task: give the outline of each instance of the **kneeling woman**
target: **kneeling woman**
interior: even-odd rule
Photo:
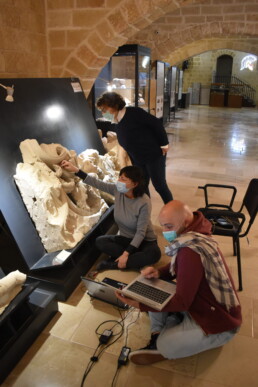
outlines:
[[[80,170],[69,161],[63,160],[60,165],[69,172],[73,172],[78,176],[83,179],[85,183],[107,193],[111,194],[115,197],[114,206],[114,218],[119,230],[118,235],[107,235],[101,236],[96,239],[96,246],[100,251],[109,255],[109,260],[101,261],[96,270],[125,269],[139,269],[147,265],[151,265],[158,261],[161,256],[161,252],[157,244],[157,239],[150,219],[151,215],[151,204],[150,199],[145,193],[145,185],[142,170],[136,166],[127,166],[121,170],[117,183],[106,183],[87,174]]]

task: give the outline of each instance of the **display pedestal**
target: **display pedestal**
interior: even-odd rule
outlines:
[[[40,281],[40,287],[44,289],[56,292],[58,300],[65,301],[79,283],[81,277],[89,270],[100,254],[100,252],[95,246],[95,241],[97,237],[104,234],[117,232],[117,228],[113,218],[113,204],[101,217],[99,221],[71,251],[70,255],[65,262],[61,265],[35,269],[35,265],[30,269],[26,264],[26,259],[20,253],[10,232],[4,223],[4,219],[0,217],[0,225],[5,232],[3,232],[0,239],[1,257],[1,266],[3,271],[6,275],[12,271],[19,270],[27,275],[29,281]]]
[[[228,107],[235,108],[241,108],[242,106],[242,96],[240,95],[229,95],[228,98]]]
[[[182,93],[182,97],[180,105],[180,108],[189,108],[190,102],[190,93]]]
[[[34,289],[30,295],[26,296],[27,289],[25,287],[15,298],[4,312],[0,316],[0,383],[2,383],[7,376],[24,354],[36,338],[56,313],[58,311],[58,307],[55,294],[51,292],[38,288]]]
[[[40,287],[51,290],[57,294],[58,300],[65,301],[80,282],[82,276],[86,274],[99,256],[100,252],[95,246],[95,241],[98,236],[117,232],[117,227],[113,222],[113,208],[110,208],[102,217],[100,221],[89,233],[76,251],[68,261],[61,268],[60,266],[52,269],[47,269],[35,271],[29,273],[29,280],[36,280],[40,281]]]
[[[223,107],[225,106],[224,101],[224,94],[222,93],[211,93],[210,97],[210,101],[209,106],[214,107]]]

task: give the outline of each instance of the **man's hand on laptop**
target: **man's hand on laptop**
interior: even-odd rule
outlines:
[[[139,302],[136,301],[126,297],[118,290],[119,291],[115,291],[116,297],[123,302],[123,303],[139,309]]]
[[[152,267],[147,267],[142,270],[141,269],[141,273],[145,278],[150,279],[155,278],[155,279],[159,278],[160,274],[159,276],[159,271],[156,269]]]

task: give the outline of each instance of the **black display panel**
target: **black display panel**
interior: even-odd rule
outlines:
[[[77,154],[89,148],[97,149],[101,155],[105,153],[102,142],[99,136],[96,125],[84,94],[77,78],[50,79],[34,78],[36,79],[0,79],[0,83],[6,86],[14,86],[14,102],[6,102],[6,90],[0,86],[0,121],[1,129],[0,152],[0,179],[1,183],[0,198],[0,211],[13,237],[21,255],[30,269],[46,253],[44,247],[32,221],[23,203],[13,177],[15,173],[17,163],[22,162],[22,158],[19,146],[20,142],[27,139],[35,139],[40,143],[59,143],[70,150],[75,150]]]

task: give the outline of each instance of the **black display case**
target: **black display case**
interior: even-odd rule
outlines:
[[[166,124],[169,120],[170,122],[170,106],[171,86],[171,77],[170,68],[171,68],[169,63],[164,63],[164,95],[163,114],[163,123]]]
[[[97,149],[101,155],[105,153],[103,145],[98,133],[96,125],[78,79],[71,78],[57,79],[50,78],[44,79],[39,78],[35,79],[1,79],[0,83],[6,86],[14,85],[14,102],[5,101],[6,91],[2,88],[0,94],[1,137],[0,148],[0,161],[1,165],[0,174],[1,183],[0,198],[0,265],[5,274],[17,269],[25,273],[33,280],[39,280],[42,288],[56,292],[60,300],[65,300],[70,294],[80,281],[80,276],[85,274],[90,268],[100,253],[95,247],[95,240],[97,236],[108,233],[110,228],[114,226],[112,205],[103,215],[100,220],[87,234],[79,244],[69,251],[70,255],[66,261],[58,266],[52,264],[54,259],[58,252],[52,253],[46,252],[36,229],[22,200],[14,180],[17,163],[22,162],[22,158],[19,146],[20,142],[26,139],[36,139],[39,143],[58,143],[69,149],[75,150],[77,154],[89,148]],[[48,118],[46,113],[51,108],[58,108],[62,114],[54,118]]]
[[[151,78],[151,83],[153,83],[153,87],[151,87],[151,102],[153,113],[155,110],[155,116],[163,121],[164,125],[170,120],[171,102],[171,97],[172,77],[171,68],[170,64],[159,60],[152,63]]]
[[[171,120],[171,118],[175,119],[175,113],[177,109],[178,105],[177,91],[177,72],[178,74],[177,67],[175,66],[171,66],[170,69],[169,73],[170,79],[170,113],[169,117]]]
[[[150,61],[151,51],[149,48],[139,45],[133,44],[119,47],[105,67],[104,67],[96,80],[92,89],[90,98],[92,102],[93,114],[96,120],[102,117],[101,113],[95,108],[95,103],[101,94],[108,91],[114,91],[121,95],[125,99],[127,106],[133,106],[140,107],[149,112],[150,108]]]
[[[151,51],[149,48],[139,45],[125,45],[120,47],[112,57],[112,75],[111,79],[112,85],[117,87],[112,90],[116,91],[125,98],[128,106],[133,106],[140,107],[149,112],[150,84],[150,65]],[[119,83],[115,86],[115,79]],[[125,81],[123,85],[123,80]]]
[[[30,284],[25,284],[20,292],[9,304],[0,316],[0,385],[24,354],[39,334],[58,311],[58,307],[56,298],[56,294],[42,289],[38,289],[39,282],[34,282]],[[2,270],[0,276],[2,275]]]

